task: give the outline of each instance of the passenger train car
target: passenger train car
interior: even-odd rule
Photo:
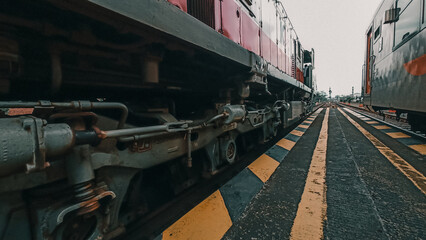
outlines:
[[[274,137],[278,132],[296,122],[312,110],[314,78],[314,50],[304,50],[280,0],[79,0],[74,1],[56,0],[3,0],[0,7],[0,239],[112,239],[125,233],[128,225],[165,203],[204,178],[213,176],[235,162],[250,150]]]
[[[425,29],[426,25],[425,13],[426,5],[425,0],[384,0],[378,9],[366,33],[366,53],[363,77],[363,91],[364,105],[376,111],[390,109],[395,110],[398,115],[402,113],[408,113],[408,120],[413,130],[426,132],[426,33]]]

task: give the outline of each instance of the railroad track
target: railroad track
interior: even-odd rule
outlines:
[[[379,112],[381,113],[374,112],[362,107],[354,106],[352,105],[339,103],[339,104],[363,111],[363,112],[372,114],[383,118],[383,121],[385,121],[385,119],[389,119],[401,122],[408,123],[408,120],[406,114],[400,114],[402,115],[398,118],[396,114],[395,113],[387,112]]]
[[[383,116],[375,112],[372,112],[368,110],[363,108],[345,104],[339,103],[337,103],[339,106],[352,108],[352,110],[358,113],[367,117],[369,117],[377,121],[390,126],[396,128],[413,137],[423,139],[421,140],[426,140],[426,134],[424,133],[416,132],[411,130],[411,126],[406,118],[401,118],[398,120],[396,120],[396,115],[386,114]]]
[[[319,105],[314,107],[314,110],[308,115],[281,132],[273,139],[267,143],[258,147],[247,153],[236,163],[228,167],[223,171],[214,176],[209,179],[205,179],[201,181],[181,194],[177,197],[169,202],[145,215],[144,217],[129,225],[125,234],[118,237],[117,239],[153,239],[158,236],[161,232],[163,230],[173,223],[203,200],[214,192],[244,169],[282,138],[290,132],[319,108],[324,106],[324,104]]]

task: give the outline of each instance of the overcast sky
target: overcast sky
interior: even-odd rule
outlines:
[[[332,90],[332,95],[350,94],[354,85],[356,93],[361,92],[362,70],[365,48],[365,33],[370,22],[375,12],[382,0],[281,0],[298,35],[302,45],[306,49],[314,48],[316,53],[315,73],[316,71],[318,91],[322,90],[327,92],[330,86]]]

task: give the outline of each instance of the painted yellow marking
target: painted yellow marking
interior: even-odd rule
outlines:
[[[292,134],[297,136],[301,136],[305,133],[303,132],[298,130],[294,130],[290,132]]]
[[[326,158],[328,134],[328,125],[329,109],[327,109],[325,114],[320,133],[312,158],[304,190],[298,207],[297,212],[291,231],[290,237],[292,240],[323,239],[323,223],[326,216],[327,209],[326,196],[326,184],[325,180],[326,174]]]
[[[314,121],[309,120],[305,120],[304,123],[306,123],[310,124]]]
[[[380,130],[391,129],[391,127],[384,125],[376,125],[378,126],[374,126],[375,128]]]
[[[296,143],[290,140],[282,138],[284,139],[281,140],[277,143],[275,144],[285,149],[290,151],[294,146],[295,144]]]
[[[221,239],[232,225],[232,221],[219,190],[211,195],[163,232],[163,238],[161,239],[168,240],[199,239],[208,240],[214,240]]]
[[[401,132],[393,132],[391,133],[387,133],[387,135],[391,136],[393,138],[410,138],[410,136],[405,134]]]
[[[409,147],[413,149],[423,155],[426,155],[426,144],[421,144],[419,145],[410,145]]]
[[[379,124],[379,122],[375,121],[366,121],[366,123],[371,124]]]
[[[317,115],[321,113],[324,108],[320,108],[313,114]]]
[[[305,129],[309,128],[309,125],[300,125],[297,127],[305,128]]]
[[[265,154],[261,156],[251,164],[248,167],[261,181],[265,183],[270,177],[274,172],[279,165],[279,162],[277,161]]]
[[[402,158],[370,133],[361,126],[345,113],[339,108],[338,110],[369,140],[380,152],[384,156],[400,171],[424,194],[426,194],[426,178],[423,174],[419,172]]]

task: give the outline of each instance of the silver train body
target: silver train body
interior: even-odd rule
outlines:
[[[384,0],[379,7],[366,33],[366,54],[363,75],[363,90],[364,105],[375,110],[395,110],[398,115],[402,113],[408,113],[408,118],[414,130],[426,131],[426,24],[425,13],[426,5],[424,0],[415,0],[409,1],[397,0]]]

